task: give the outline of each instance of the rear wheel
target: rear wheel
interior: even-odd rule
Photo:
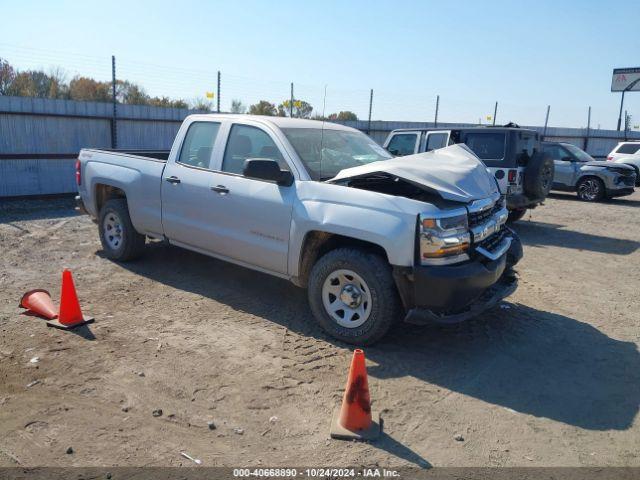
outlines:
[[[603,199],[605,195],[605,188],[603,183],[600,179],[593,177],[588,177],[581,179],[577,185],[577,193],[579,198],[584,201],[593,202],[598,201]]]
[[[105,256],[113,260],[122,261],[133,260],[141,255],[145,245],[145,236],[138,233],[133,226],[129,214],[126,200],[118,198],[109,200],[105,203],[101,209],[99,219],[99,234]]]
[[[318,260],[311,270],[308,288],[308,296],[312,312],[322,328],[335,338],[349,343],[361,345],[371,344],[383,337],[401,313],[401,304],[389,264],[379,255],[354,248],[341,248],[329,252]]]

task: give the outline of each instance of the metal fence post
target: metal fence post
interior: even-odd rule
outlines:
[[[590,133],[591,110],[591,105],[588,108],[588,115],[586,133],[584,144],[584,151],[587,152],[589,139]]]
[[[371,89],[370,92],[369,110],[368,114],[368,118],[367,135],[370,135],[371,131],[371,123],[372,109],[373,93],[373,89]]]
[[[112,98],[113,110],[111,122],[111,148],[116,150],[117,146],[117,109],[116,86],[116,61],[115,56],[112,55]]]
[[[220,113],[220,99],[221,81],[221,73],[219,70],[217,73],[217,113]]]
[[[290,105],[289,109],[290,117],[294,118],[293,117],[293,113],[294,95],[294,85],[292,81],[291,85],[290,98]]]
[[[547,108],[546,114],[544,127],[543,134],[543,140],[546,135],[548,122],[550,110],[550,105],[548,105]]]
[[[492,124],[494,127],[496,123],[496,119],[498,104],[497,100],[495,103],[494,110],[494,112]]]
[[[439,103],[439,95],[437,95],[436,102],[435,113],[434,124],[434,128],[437,128],[438,121]]]

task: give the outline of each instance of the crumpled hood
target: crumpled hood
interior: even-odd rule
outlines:
[[[486,198],[497,192],[498,188],[495,180],[475,154],[464,145],[458,144],[429,152],[401,157],[375,162],[365,165],[342,170],[328,182],[337,183],[342,180],[378,173],[386,173],[403,179],[408,182],[437,191],[444,199],[454,201],[467,203],[471,201]]]
[[[581,166],[587,166],[606,167],[610,167],[622,170],[626,169],[631,170],[635,170],[631,166],[624,164],[616,163],[608,161],[600,161],[594,160],[596,161],[590,161],[586,162]]]

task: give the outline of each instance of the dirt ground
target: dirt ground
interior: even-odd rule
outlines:
[[[640,399],[640,194],[601,204],[582,204],[572,195],[555,195],[516,227],[526,245],[519,290],[506,302],[472,322],[451,328],[399,325],[382,343],[366,349],[371,395],[384,420],[384,436],[372,445],[328,439],[332,411],[338,406],[345,384],[351,349],[328,338],[316,326],[307,305],[305,292],[287,282],[190,252],[157,244],[150,245],[144,259],[126,265],[103,259],[96,227],[88,217],[76,215],[68,199],[1,202],[0,212],[0,466],[193,466],[179,454],[184,451],[209,466],[515,466],[640,466],[640,423],[637,416]],[[84,312],[96,318],[96,323],[73,333],[47,328],[43,320],[21,314],[17,304],[23,292],[35,288],[48,288],[57,303],[63,266],[72,269]]]

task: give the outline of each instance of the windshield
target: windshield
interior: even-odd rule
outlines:
[[[341,170],[391,158],[392,156],[362,132],[342,130],[311,128],[283,128],[282,130],[300,158],[313,180],[325,180],[333,177]]]
[[[583,162],[594,161],[594,158],[592,157],[581,149],[571,144],[563,144],[564,148],[565,148],[571,153],[575,156],[578,161]]]

